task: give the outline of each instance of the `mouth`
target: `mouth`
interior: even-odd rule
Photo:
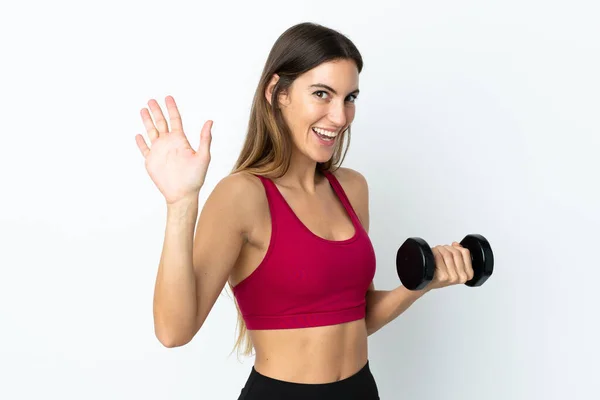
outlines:
[[[332,131],[323,129],[321,128],[313,127],[311,128],[314,134],[319,138],[322,143],[327,144],[333,144],[335,141],[335,139],[338,135],[338,131]]]

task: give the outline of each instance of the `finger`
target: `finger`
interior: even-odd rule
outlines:
[[[182,119],[175,101],[172,96],[167,96],[165,99],[171,127],[171,132],[183,133],[183,128]]]
[[[467,276],[467,281],[471,280],[474,276],[474,272],[472,264],[472,259],[471,254],[469,249],[462,247],[459,250],[462,254],[465,267],[465,272]]]
[[[454,266],[456,274],[458,277],[458,283],[463,283],[467,281],[467,275],[465,266],[462,252],[457,247],[453,245],[454,246],[445,246],[446,249],[452,254],[453,258]]]
[[[214,123],[211,119],[205,122],[202,128],[200,136],[200,142],[198,148],[198,152],[204,155],[210,155],[210,148],[212,141],[212,134],[211,130]]]
[[[144,158],[146,158],[147,154],[151,151],[150,150],[141,134],[137,134],[135,137],[136,143]]]
[[[152,144],[158,137],[158,132],[153,122],[149,112],[147,108],[143,108],[140,112],[144,125],[150,141]]]
[[[449,278],[448,269],[445,262],[443,255],[438,246],[431,248],[434,256],[435,264],[435,269],[434,276],[437,281],[441,282],[446,283]]]
[[[454,261],[454,255],[448,250],[446,246],[439,246],[438,248],[443,258],[445,266],[446,265],[448,277],[450,282],[456,282],[458,278],[456,271],[456,267]]]
[[[168,125],[166,120],[159,105],[155,99],[151,99],[148,103],[153,115],[156,127],[159,133],[159,135],[168,133]]]
[[[458,242],[454,242],[451,244],[461,252],[464,265],[464,269],[466,276],[468,282],[474,277],[474,271],[472,265],[472,260],[471,255],[469,249],[464,247]]]

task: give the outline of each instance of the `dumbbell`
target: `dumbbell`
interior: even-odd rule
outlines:
[[[407,239],[397,251],[396,264],[397,273],[403,285],[410,290],[418,290],[422,289],[431,282],[434,276],[435,266],[435,261],[433,253],[430,247],[423,239],[416,237],[412,237]],[[459,243],[470,251],[472,265],[474,273],[473,278],[464,284],[471,287],[481,286],[492,274],[494,263],[493,253],[489,243],[482,235],[476,234],[469,234]]]

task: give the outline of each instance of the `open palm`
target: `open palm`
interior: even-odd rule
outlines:
[[[172,204],[191,196],[197,196],[204,182],[210,161],[210,150],[212,121],[206,121],[201,131],[199,147],[196,151],[191,147],[183,130],[182,121],[173,96],[167,96],[165,100],[171,126],[170,131],[166,120],[157,102],[152,98],[148,103],[154,119],[154,123],[148,109],[143,108],[140,113],[150,141],[150,148],[140,133],[135,137],[137,145],[145,159],[146,169],[153,181],[168,203]]]

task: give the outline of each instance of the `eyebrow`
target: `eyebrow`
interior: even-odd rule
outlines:
[[[337,92],[331,87],[325,84],[319,83],[315,84],[313,84],[308,87],[311,88],[315,87],[319,88],[323,88],[326,89],[330,91],[335,95],[337,95]],[[350,94],[358,95],[360,91],[358,90],[360,89],[355,89],[355,90],[349,93]]]

